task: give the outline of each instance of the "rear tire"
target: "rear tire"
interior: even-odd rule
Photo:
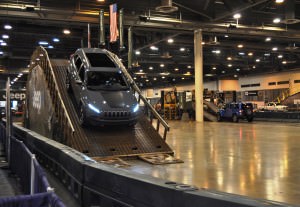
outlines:
[[[247,118],[248,123],[249,122],[252,122],[253,121],[253,117],[251,117]]]
[[[235,113],[232,117],[233,122],[237,123],[238,121],[239,123],[239,120],[236,114]]]

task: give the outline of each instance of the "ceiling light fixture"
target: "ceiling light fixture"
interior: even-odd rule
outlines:
[[[260,62],[260,59],[256,59],[256,62]]]
[[[39,41],[38,44],[41,45],[47,45],[50,44],[46,41]]]
[[[5,42],[1,42],[0,45],[3,46],[7,46],[7,43]]]
[[[158,49],[159,48],[155,46],[151,46],[150,49],[154,51],[157,51]]]
[[[173,70],[178,71],[179,71],[179,68],[176,68]]]
[[[64,29],[63,32],[64,34],[68,35],[72,32],[68,29]]]
[[[239,48],[243,48],[244,47],[243,44],[240,44],[236,46]]]
[[[228,67],[232,67],[232,64],[228,64]]]
[[[180,47],[180,51],[183,52],[186,50],[183,46],[181,49]]]
[[[170,38],[166,41],[169,43],[173,43],[174,41],[174,39]]]
[[[165,65],[164,64],[160,64],[160,67],[164,67]]]
[[[235,19],[237,19],[241,18],[241,14],[239,13],[237,13],[233,15],[234,20]]]
[[[275,18],[273,21],[273,23],[277,23],[275,24],[280,23],[281,19],[279,18]]]
[[[153,67],[151,66],[150,65],[149,70],[153,70]]]
[[[265,41],[268,42],[272,40],[272,38],[270,37],[266,37]]]
[[[9,30],[13,29],[12,28],[12,26],[8,24],[6,24],[5,26],[4,24],[4,29]]]
[[[218,69],[216,67],[212,67],[213,71],[214,70]]]
[[[2,37],[4,39],[9,39],[9,35],[5,34],[3,34]]]
[[[279,59],[283,58],[283,55],[279,55],[277,56]]]
[[[137,55],[140,55],[141,53],[141,52],[137,50],[138,51],[135,51],[136,56]]]
[[[232,57],[227,57],[227,60],[232,60]]]
[[[287,61],[282,61],[282,64],[287,64]]]
[[[273,51],[277,51],[279,49],[277,47],[273,47],[272,50]]]
[[[275,3],[280,4],[284,2],[284,0],[275,0]]]
[[[57,38],[53,38],[53,42],[59,42],[61,41]]]
[[[249,51],[248,56],[253,56],[253,54],[254,53],[250,52]]]

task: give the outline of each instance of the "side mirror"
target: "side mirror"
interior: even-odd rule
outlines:
[[[78,79],[78,80],[75,81],[76,84],[81,85],[82,85],[82,81]]]

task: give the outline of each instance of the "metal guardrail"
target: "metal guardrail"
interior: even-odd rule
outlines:
[[[39,46],[34,52],[32,56],[31,57],[31,63],[30,70],[31,70],[38,65],[41,67],[44,72],[46,79],[47,84],[53,103],[54,109],[58,117],[58,121],[60,125],[65,127],[62,127],[63,133],[63,139],[66,143],[65,144],[79,148],[82,146],[75,146],[73,142],[75,141],[71,138],[74,137],[75,129],[70,117],[66,109],[66,107],[62,99],[62,96],[58,88],[57,80],[56,80],[52,66],[47,52],[43,47]]]
[[[11,137],[5,136],[5,131],[9,130],[8,124],[4,125],[4,122],[0,124],[0,140],[4,145],[9,140],[11,140],[11,144],[9,147],[10,149],[5,148],[5,153],[7,157],[10,157],[9,169],[18,176],[19,181],[21,185],[22,191],[26,194],[21,196],[7,197],[0,197],[0,206],[7,206],[7,207],[19,205],[26,207],[32,206],[33,205],[38,207],[46,204],[50,207],[65,207],[65,206],[58,196],[54,193],[54,189],[50,185],[47,179],[46,175],[44,171],[36,159],[35,154],[32,154],[22,141],[18,140],[13,134]]]
[[[63,145],[22,127],[14,125],[13,135],[22,139],[29,149],[31,149],[37,156],[39,161],[53,173],[67,188],[73,196],[83,206],[112,206],[127,207],[131,206],[158,207],[188,207],[205,206],[222,207],[226,206],[235,207],[293,207],[292,205],[261,199],[253,199],[248,197],[210,190],[196,188],[196,187],[136,173],[126,170],[99,163],[79,152],[69,147]]]
[[[147,100],[142,94],[141,90],[139,88],[123,64],[117,56],[113,53],[109,51],[107,51],[110,56],[114,61],[114,62],[118,64],[119,67],[125,75],[129,81],[130,84],[133,89],[137,92],[139,96],[139,100],[142,100],[145,106],[149,109],[153,116],[150,116],[150,118],[151,124],[154,116],[157,120],[156,132],[157,131],[159,131],[159,127],[161,123],[164,127],[164,130],[163,139],[166,140],[167,133],[170,129],[169,125],[168,124],[160,115],[154,108]]]

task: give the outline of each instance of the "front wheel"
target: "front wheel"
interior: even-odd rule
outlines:
[[[251,117],[247,118],[248,123],[249,122],[252,122],[253,121],[253,117]]]
[[[81,126],[86,126],[87,124],[85,111],[83,106],[81,103],[80,107],[79,116],[79,121]]]
[[[66,80],[66,89],[69,94],[70,92],[71,94],[72,90],[70,82],[70,78],[68,74],[67,73]]]
[[[222,121],[222,119],[220,113],[218,113],[217,116],[217,120],[218,122]]]
[[[233,122],[237,123],[239,120],[236,114],[234,114],[232,118]]]

